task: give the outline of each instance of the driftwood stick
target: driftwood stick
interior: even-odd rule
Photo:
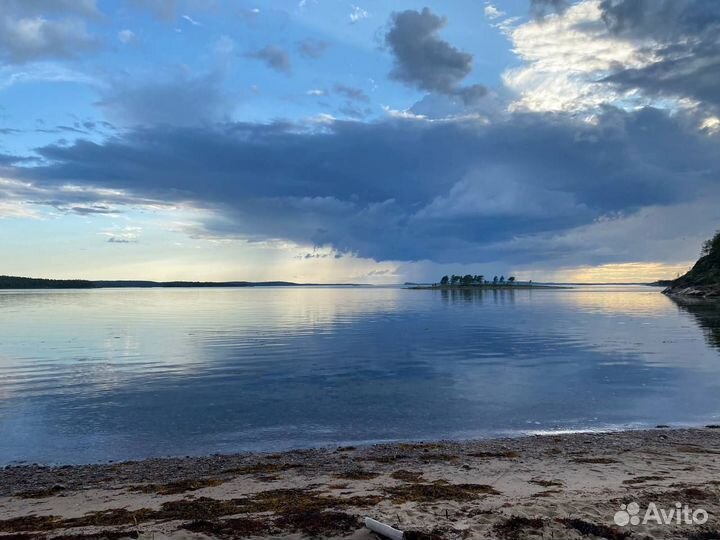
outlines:
[[[403,531],[398,530],[391,527],[385,524],[368,517],[365,517],[365,526],[372,531],[390,540],[403,540],[404,535]]]

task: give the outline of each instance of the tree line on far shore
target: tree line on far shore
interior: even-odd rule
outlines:
[[[440,285],[447,286],[468,286],[491,285],[513,285],[517,279],[513,276],[511,276],[506,279],[504,276],[494,276],[492,281],[486,280],[484,275],[468,275],[470,274],[462,276],[459,275],[443,276],[440,281]]]

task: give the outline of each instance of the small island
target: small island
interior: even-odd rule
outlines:
[[[518,282],[514,276],[507,277],[503,276],[494,276],[492,280],[485,279],[485,275],[472,275],[468,274],[463,276],[459,275],[444,275],[439,282],[426,285],[416,285],[408,288],[425,290],[428,289],[439,289],[444,290],[453,289],[460,289],[464,290],[475,289],[510,289],[565,288],[548,285],[540,285],[536,284],[531,280],[524,282]]]
[[[695,264],[692,269],[682,276],[672,281],[663,293],[671,296],[697,298],[720,299],[720,230],[714,236],[703,244],[700,258]]]

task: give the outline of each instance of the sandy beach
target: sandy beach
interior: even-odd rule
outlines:
[[[361,523],[367,515],[405,531],[408,538],[494,538],[503,539],[580,538],[703,539],[720,538],[720,429],[710,427],[702,429],[662,429],[599,434],[551,435],[481,441],[375,445],[370,447],[302,450],[276,454],[221,455],[196,458],[153,459],[124,463],[61,467],[17,466],[0,469],[0,538],[18,540],[37,538],[89,539],[94,538],[200,539],[205,538],[375,538]],[[613,519],[623,504],[638,503],[640,519],[650,503],[669,511],[677,503],[708,512],[707,523],[617,525]]]

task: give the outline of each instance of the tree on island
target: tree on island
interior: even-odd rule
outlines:
[[[467,274],[462,276],[454,274],[450,276],[446,275],[441,278],[440,282],[440,286],[455,286],[470,287],[488,285],[491,283],[485,280],[485,275],[475,275]],[[499,277],[494,275],[492,282],[492,286],[507,285],[513,285],[516,281],[515,277],[511,276],[506,279],[504,275]]]
[[[701,249],[701,256],[707,256],[713,252],[720,253],[720,231],[717,231],[714,236],[710,239],[704,242]]]

